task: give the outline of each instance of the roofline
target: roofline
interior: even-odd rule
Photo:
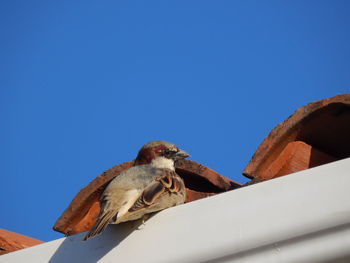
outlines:
[[[349,199],[350,171],[350,158],[320,166],[290,175],[235,190],[168,209],[160,212],[148,220],[139,230],[135,230],[135,225],[128,223],[109,227],[104,234],[86,242],[81,242],[83,234],[79,234],[1,256],[0,262],[63,262],[108,262],[117,260],[123,262],[270,262],[332,262],[339,260],[350,261],[350,204]]]

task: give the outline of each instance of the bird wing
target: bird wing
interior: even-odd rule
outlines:
[[[100,201],[100,213],[96,222],[92,228],[83,240],[86,240],[99,234],[106,228],[108,224],[115,222],[126,214],[146,208],[154,204],[159,196],[163,193],[167,192],[172,193],[176,193],[180,191],[182,186],[181,180],[175,172],[169,169],[161,169],[148,166],[135,166],[122,173],[109,184],[104,192]]]
[[[164,192],[175,193],[179,192],[181,189],[182,184],[181,184],[179,176],[173,171],[169,169],[161,169],[161,174],[154,179],[143,191],[139,197],[129,209],[128,212],[134,212],[148,207],[155,203],[158,197],[162,195]]]

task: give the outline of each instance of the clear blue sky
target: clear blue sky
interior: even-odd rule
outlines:
[[[123,1],[12,1],[0,3],[0,80],[1,146],[0,150],[1,188],[0,194],[1,206],[0,227],[47,241],[63,236],[50,228],[77,192],[103,171],[115,165],[134,158],[140,146],[151,140],[159,139],[173,142],[191,154],[193,159],[240,183],[247,182],[241,172],[260,143],[273,127],[286,118],[297,108],[310,102],[343,93],[350,93],[350,1]]]

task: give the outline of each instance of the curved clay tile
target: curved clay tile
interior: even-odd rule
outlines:
[[[42,241],[32,238],[16,233],[2,229],[0,229],[0,255],[19,250],[25,248],[37,245],[43,243]]]
[[[243,172],[245,176],[251,179],[253,183],[269,179],[289,173],[327,163],[331,161],[342,159],[350,156],[350,94],[345,94],[310,103],[298,109],[289,117],[284,121],[275,127],[259,146],[255,153]]]
[[[99,203],[99,199],[103,191],[109,182],[116,176],[133,165],[133,160],[119,165],[114,166],[98,176],[76,195],[68,207],[54,225],[53,229],[67,235],[72,235],[89,230],[95,222],[100,209]],[[207,167],[190,160],[181,160],[176,165],[176,171],[184,180],[186,186],[187,194],[186,202],[188,202],[240,187],[240,184],[222,176]]]

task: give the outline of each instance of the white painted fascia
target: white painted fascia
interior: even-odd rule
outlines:
[[[8,254],[0,257],[0,263],[29,262],[66,262],[86,263],[93,262],[209,262],[266,262],[270,263],[307,262],[350,262],[350,158],[293,174],[186,204],[162,211],[148,220],[139,230],[135,230],[135,222],[111,226],[100,236],[85,242],[81,241],[83,234],[56,240]]]

